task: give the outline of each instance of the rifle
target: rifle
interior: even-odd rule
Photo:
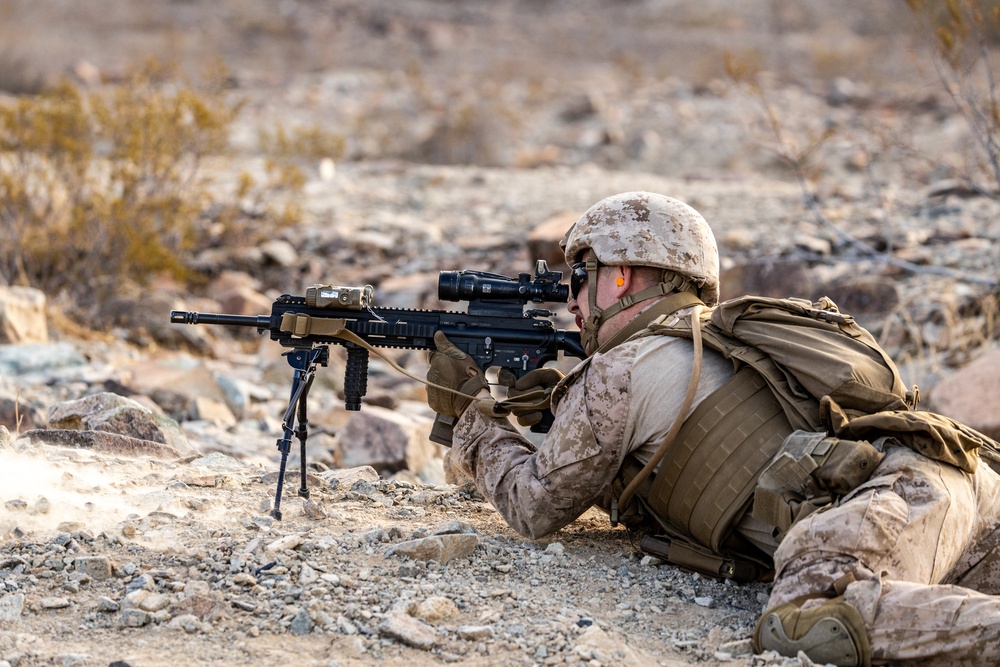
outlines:
[[[170,323],[244,326],[270,332],[270,338],[289,349],[284,355],[294,372],[290,399],[282,419],[283,435],[276,443],[281,456],[274,506],[270,515],[281,520],[280,505],[286,466],[293,436],[299,439],[301,468],[299,497],[308,498],[306,467],[306,443],[308,436],[307,398],[318,366],[328,366],[330,344],[345,346],[347,355],[344,386],[345,408],[357,412],[367,389],[369,351],[377,352],[374,347],[435,350],[434,333],[441,330],[455,346],[469,355],[483,372],[492,367],[506,369],[517,378],[558,358],[559,352],[582,359],[585,355],[578,332],[555,329],[550,318],[555,314],[546,309],[524,308],[528,303],[567,302],[569,289],[559,282],[563,273],[549,270],[545,261],[538,260],[533,275],[521,272],[516,279],[498,274],[468,270],[439,272],[438,299],[446,301],[468,301],[467,311],[425,310],[373,306],[373,286],[347,287],[320,284],[307,289],[305,296],[282,295],[273,302],[270,315],[249,316],[171,310]],[[450,446],[454,418],[437,415],[429,439]],[[547,432],[553,420],[548,410],[541,421],[530,429],[535,432]]]

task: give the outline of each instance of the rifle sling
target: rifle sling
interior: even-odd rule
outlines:
[[[346,329],[346,318],[319,318],[297,313],[283,313],[279,331],[290,334],[294,337],[319,336],[330,336],[345,340],[365,349],[369,352],[376,355],[396,370],[406,376],[423,384],[475,401],[483,400],[478,397],[469,395],[455,389],[430,382],[407,371],[356,334]]]

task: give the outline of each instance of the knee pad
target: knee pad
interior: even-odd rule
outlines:
[[[840,667],[870,667],[871,648],[860,612],[841,597],[837,597],[805,610],[800,609],[802,601],[785,603],[764,612],[754,631],[753,644],[756,652],[772,650],[783,656],[794,657],[801,651],[815,663],[836,665]]]

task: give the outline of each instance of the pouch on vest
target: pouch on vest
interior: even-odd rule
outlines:
[[[860,439],[887,436],[891,436],[902,444],[930,459],[953,465],[970,474],[975,473],[980,459],[980,452],[987,454],[987,463],[994,467],[997,460],[998,443],[987,436],[959,422],[934,412],[894,410],[852,417],[831,397],[824,397],[821,402],[821,414],[830,432],[839,437]]]
[[[800,431],[792,432],[783,442],[780,451],[760,475],[754,497],[752,516],[776,528],[775,537],[780,540],[791,525],[860,485],[869,479],[883,456],[881,449],[885,438],[873,444],[866,441],[857,441],[828,437],[823,433]]]

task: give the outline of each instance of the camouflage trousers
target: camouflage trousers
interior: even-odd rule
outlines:
[[[983,462],[974,475],[923,457],[903,447],[891,448],[871,479],[835,505],[814,513],[791,528],[775,554],[776,577],[768,607],[809,595],[842,595],[862,613],[871,643],[873,664],[967,665],[995,664],[1000,654],[1000,477]]]

